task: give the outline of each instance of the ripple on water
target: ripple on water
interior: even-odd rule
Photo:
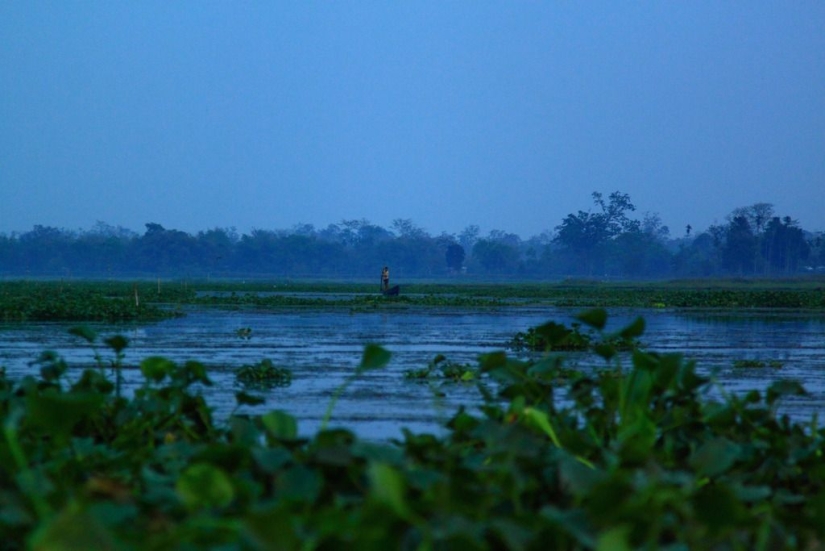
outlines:
[[[233,374],[238,367],[267,358],[293,371],[293,384],[264,391],[265,405],[252,408],[246,406],[239,411],[256,413],[278,408],[297,416],[301,432],[308,435],[319,427],[335,391],[353,375],[366,343],[379,343],[394,354],[384,370],[365,373],[341,395],[333,411],[332,426],[344,426],[367,438],[400,438],[402,426],[418,432],[440,432],[442,424],[462,405],[475,412],[479,404],[477,389],[471,384],[451,384],[442,388],[404,379],[405,370],[424,368],[437,354],[444,354],[451,362],[476,364],[478,355],[505,347],[515,333],[551,320],[570,325],[577,309],[515,307],[490,310],[412,310],[353,314],[337,311],[286,311],[282,312],[195,310],[185,317],[142,326],[96,324],[91,327],[103,335],[121,333],[131,341],[126,351],[124,377],[127,393],[143,382],[137,366],[144,357],[159,355],[176,361],[197,360],[207,364],[214,386],[201,389],[218,416],[226,416],[235,409],[235,392],[240,391]],[[742,393],[755,389],[762,391],[779,378],[795,378],[803,382],[810,395],[784,400],[783,410],[802,422],[821,410],[825,393],[825,316],[718,314],[686,314],[673,311],[618,309],[611,312],[608,330],[618,329],[642,314],[647,324],[642,340],[650,350],[665,353],[678,352],[696,361],[700,372],[713,375],[724,391]],[[94,365],[94,353],[90,346],[67,332],[75,324],[44,323],[9,326],[0,331],[0,362],[12,376],[21,376],[37,368],[29,364],[45,349],[55,350],[65,358],[75,372]],[[782,368],[736,368],[733,361],[745,359],[781,362]],[[583,369],[599,367],[598,361],[573,359]],[[249,338],[238,337],[238,328],[252,328]],[[97,348],[106,360],[111,357],[105,349]]]

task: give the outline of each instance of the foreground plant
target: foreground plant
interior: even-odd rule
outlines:
[[[780,398],[805,392],[796,382],[778,381],[765,391],[712,399],[707,393],[712,384],[680,356],[632,350],[628,365],[609,343],[595,348],[606,368],[593,374],[571,372],[558,354],[521,362],[500,352],[482,357],[478,370],[497,383],[495,395],[483,385],[480,411],[457,411],[444,437],[406,432],[401,440],[386,443],[364,442],[346,429],[323,430],[302,438],[295,418],[278,410],[259,416],[234,416],[219,426],[196,389],[210,383],[201,363],[178,364],[162,358],[148,358],[140,364],[146,381],[130,400],[117,396],[105,370],[86,370],[74,384],[65,379],[65,362],[54,361],[38,376],[15,381],[0,376],[0,411],[5,445],[0,448],[0,535],[8,549],[340,549],[819,549],[825,537],[825,461],[822,456],[824,433],[816,424],[802,425],[775,414]],[[389,352],[371,344],[352,376],[387,365]],[[606,313],[592,310],[578,319],[598,333],[605,329]],[[631,340],[640,337],[645,324],[640,319],[620,332]]]

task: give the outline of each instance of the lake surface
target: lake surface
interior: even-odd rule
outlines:
[[[144,357],[160,355],[176,361],[197,360],[207,364],[214,386],[202,389],[207,401],[215,408],[218,419],[225,418],[235,407],[234,393],[243,388],[235,382],[237,368],[267,359],[294,372],[291,386],[251,392],[266,396],[265,405],[237,410],[251,414],[280,408],[298,417],[300,433],[310,434],[318,428],[336,389],[353,374],[367,343],[378,343],[392,352],[392,360],[386,369],[365,373],[340,396],[329,426],[344,426],[369,439],[399,438],[403,426],[415,432],[439,432],[441,425],[463,404],[473,411],[480,403],[478,391],[473,384],[449,383],[442,387],[405,379],[404,371],[423,368],[440,353],[452,362],[477,364],[478,355],[502,349],[516,333],[552,320],[570,325],[579,309],[506,307],[495,309],[413,308],[402,310],[351,313],[342,309],[269,311],[201,309],[189,311],[186,317],[141,326],[89,325],[103,337],[121,333],[129,339],[124,370],[127,392],[144,381],[137,367]],[[619,329],[642,314],[648,326],[641,340],[650,351],[683,353],[696,361],[701,373],[713,374],[723,391],[742,393],[754,388],[763,391],[774,379],[789,378],[800,380],[811,395],[784,400],[781,410],[799,421],[808,421],[813,413],[825,413],[825,315],[749,312],[691,312],[664,310],[612,309],[607,330]],[[44,323],[0,326],[0,363],[13,378],[38,370],[30,364],[45,349],[55,350],[67,360],[74,374],[94,365],[94,350],[67,330],[75,324]],[[782,368],[735,368],[732,362],[746,359],[781,362]],[[570,364],[590,370],[604,365],[599,358],[570,355]],[[237,329],[251,327],[250,339],[238,337]],[[104,359],[113,357],[108,349],[97,347]]]

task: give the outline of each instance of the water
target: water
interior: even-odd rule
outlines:
[[[438,353],[455,362],[476,365],[479,354],[503,349],[515,333],[551,320],[569,325],[578,309],[506,307],[495,309],[415,309],[354,314],[343,310],[234,311],[203,309],[190,311],[186,317],[142,326],[92,325],[103,337],[119,333],[129,338],[124,371],[127,392],[143,382],[137,366],[144,357],[160,355],[178,362],[195,359],[206,364],[215,385],[201,390],[220,420],[236,408],[234,393],[241,390],[233,374],[238,367],[267,358],[293,371],[293,384],[256,393],[266,396],[265,405],[237,410],[254,414],[280,408],[298,417],[300,433],[310,434],[318,428],[336,389],[352,375],[367,343],[378,343],[392,352],[392,360],[386,369],[365,373],[341,395],[334,410],[330,426],[346,426],[365,438],[382,439],[399,437],[403,426],[415,432],[435,432],[462,405],[473,411],[480,403],[477,389],[471,384],[428,384],[404,379],[405,370],[424,368]],[[811,396],[789,399],[783,403],[783,411],[802,421],[823,410],[825,394],[825,315],[714,313],[611,309],[608,330],[618,329],[642,314],[648,324],[642,339],[652,351],[683,353],[696,361],[700,372],[714,375],[725,391],[741,393],[751,389],[763,390],[779,377],[801,380]],[[75,374],[94,364],[94,353],[88,344],[67,333],[72,324],[47,323],[4,326],[0,332],[0,362],[13,377],[36,371],[30,364],[45,349],[55,350],[65,358]],[[782,362],[782,368],[735,368],[732,361],[746,359]],[[573,356],[570,360],[584,370],[600,366],[599,358]],[[251,327],[250,339],[240,338],[237,329]],[[113,357],[108,349],[97,348],[105,360]]]

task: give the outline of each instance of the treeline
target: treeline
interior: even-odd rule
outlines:
[[[674,237],[656,214],[646,214],[639,219],[632,216],[636,209],[627,194],[615,192],[606,197],[594,192],[592,209],[568,215],[553,230],[525,239],[498,229],[482,235],[478,226],[469,226],[458,234],[431,235],[410,220],[398,219],[388,229],[363,220],[346,220],[319,230],[311,225],[300,225],[287,230],[256,229],[240,236],[234,228],[215,228],[192,234],[147,222],[144,234],[99,222],[89,231],[74,231],[39,225],[26,233],[0,234],[0,274],[7,276],[113,277],[130,276],[367,278],[378,278],[384,264],[391,267],[393,279],[457,277],[543,279],[574,277],[609,278],[643,278],[788,275],[825,270],[825,241],[822,234],[805,231],[789,216],[776,216],[772,204],[760,203],[734,210],[723,223],[697,233],[688,225],[682,236]]]

